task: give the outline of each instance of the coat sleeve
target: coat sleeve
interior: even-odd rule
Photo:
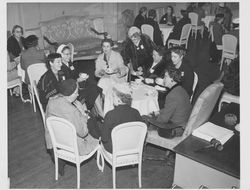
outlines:
[[[162,123],[167,123],[170,119],[174,113],[176,109],[177,103],[177,101],[175,97],[171,96],[167,96],[166,99],[165,103],[164,108],[160,110],[160,113],[157,118],[156,121]]]

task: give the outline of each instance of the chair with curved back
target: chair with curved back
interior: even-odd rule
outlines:
[[[51,116],[46,119],[46,125],[48,128],[51,138],[54,152],[55,164],[55,179],[58,180],[58,158],[65,160],[69,162],[74,163],[76,164],[77,172],[77,187],[79,190],[80,186],[80,164],[84,161],[89,159],[90,158],[97,152],[97,165],[100,171],[102,167],[102,166],[99,165],[100,151],[99,153],[100,145],[98,144],[93,151],[88,154],[83,156],[79,155],[79,152],[77,142],[77,135],[76,130],[72,123],[62,118]]]
[[[208,120],[214,108],[221,93],[222,89],[224,85],[223,84],[219,82],[220,83],[214,83],[208,86],[200,95],[196,101],[191,112],[190,116],[183,134],[181,137],[176,137],[172,139],[167,139],[159,136],[157,130],[154,130],[148,131],[146,142],[149,143],[171,150],[188,136],[192,133],[192,131],[199,127],[200,126]]]
[[[238,41],[236,37],[230,34],[224,34],[222,37],[222,55],[220,69],[221,71],[224,59],[230,59],[232,60],[236,58],[237,41]]]
[[[179,46],[184,45],[185,45],[186,50],[187,49],[188,43],[188,41],[192,25],[191,24],[187,24],[183,26],[180,39],[178,40],[174,39],[170,39],[168,42],[167,46],[169,47],[167,48],[170,48],[170,44],[174,44]]]
[[[141,27],[141,29],[142,33],[148,35],[153,42],[153,40],[154,29],[151,25],[147,24],[143,24]]]
[[[70,47],[71,53],[71,61],[73,64],[74,56],[74,45],[72,43],[68,43],[67,46]]]
[[[227,92],[224,92],[221,97],[218,107],[218,112],[222,111],[221,110],[221,107],[223,102],[229,103],[233,102],[234,103],[240,104],[239,96],[236,96],[231,94]]]
[[[138,164],[138,171],[139,187],[140,189],[142,185],[141,182],[141,176],[142,156],[143,146],[145,139],[147,131],[147,127],[145,123],[141,122],[127,122],[129,123],[124,123],[117,126],[113,129],[111,133],[113,153],[112,154],[106,151],[104,147],[102,146],[101,150],[102,154],[102,163],[105,163],[104,162],[104,158],[112,167],[113,181],[113,188],[116,188],[116,168],[119,167],[130,165]],[[103,166],[102,170],[102,172],[104,168],[104,164],[101,166]]]
[[[39,92],[37,88],[37,84],[38,83],[34,82],[34,86],[33,87],[34,93],[36,97],[40,111],[41,113],[44,126],[44,128],[46,124],[45,119],[45,112],[40,101],[40,99]]]
[[[198,82],[198,76],[196,72],[194,72],[194,80],[192,88],[192,92],[193,90],[191,97],[190,98],[190,102],[192,102],[193,96],[195,92]]]
[[[194,33],[195,35],[195,40],[197,37],[197,31],[199,31],[200,29],[201,35],[202,39],[203,38],[204,26],[200,25],[202,26],[198,26],[198,14],[194,12],[190,12],[189,15],[189,17],[191,21],[192,29],[191,28],[192,32],[192,37]]]
[[[36,106],[34,96],[34,84],[35,84],[34,82],[38,83],[38,82],[43,74],[47,71],[47,68],[45,63],[37,63],[30,65],[27,70],[28,75],[30,80],[30,86],[31,100],[33,104],[34,110],[35,113],[36,111]]]

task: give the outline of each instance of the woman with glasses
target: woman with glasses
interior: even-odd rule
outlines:
[[[12,35],[8,38],[7,43],[7,49],[10,57],[10,61],[16,61],[18,64],[20,61],[20,55],[21,51],[25,49],[24,46],[24,37],[22,36],[23,34],[23,28],[21,26],[17,25],[15,25],[12,30]]]
[[[113,41],[110,39],[104,39],[101,44],[102,44],[102,49],[103,53],[99,55],[97,59],[96,60],[96,65],[95,76],[99,78],[98,86],[102,88],[103,89],[103,93],[105,96],[107,89],[108,91],[109,87],[113,86],[117,83],[122,83],[127,81],[127,77],[128,69],[124,64],[123,60],[120,54],[112,49],[113,45]]]
[[[63,44],[58,47],[57,52],[57,53],[61,54],[62,60],[61,72],[65,74],[69,78],[76,79],[79,84],[80,89],[79,93],[80,93],[79,99],[82,98],[81,102],[85,101],[86,104],[88,109],[90,110],[94,107],[96,112],[97,111],[99,116],[103,117],[102,102],[101,96],[102,90],[101,88],[96,85],[96,82],[88,78],[87,74],[86,77],[81,77],[83,76],[79,75],[74,66],[71,59],[71,50],[69,46]]]

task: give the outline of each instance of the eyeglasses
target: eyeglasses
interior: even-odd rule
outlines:
[[[16,30],[15,33],[22,33],[22,31]]]

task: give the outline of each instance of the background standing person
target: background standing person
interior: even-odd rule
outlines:
[[[20,58],[19,58],[21,51],[25,49],[24,46],[23,28],[21,26],[17,25],[15,25],[12,30],[12,35],[8,38],[7,43],[7,49],[10,57],[10,61],[12,61],[14,60],[19,63],[20,62]]]
[[[174,13],[173,7],[172,6],[168,6],[167,9],[166,14],[164,14],[161,18],[159,23],[162,24],[166,24],[171,26],[176,24],[176,18],[173,13]]]
[[[145,7],[141,7],[139,11],[139,13],[136,17],[134,21],[134,24],[133,25],[139,28],[140,29],[141,29],[141,25],[145,24],[145,22],[147,18],[147,8]]]
[[[145,24],[148,24],[152,26],[154,30],[153,35],[153,39],[154,43],[158,46],[163,46],[162,32],[161,31],[159,27],[159,25],[157,21],[155,21],[156,15],[156,10],[154,9],[150,9],[148,13],[148,17],[145,22]]]

